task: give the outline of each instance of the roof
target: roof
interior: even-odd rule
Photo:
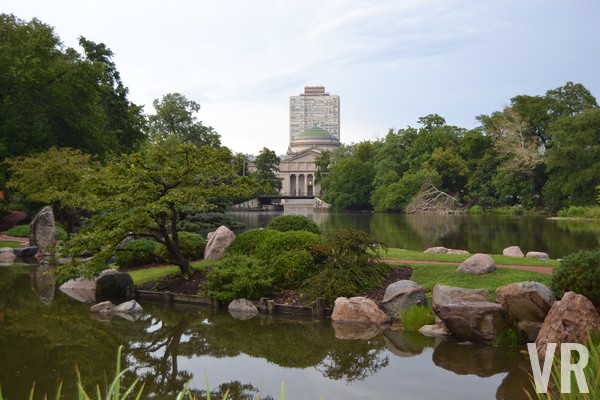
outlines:
[[[305,140],[309,139],[328,140],[333,140],[337,141],[336,137],[327,131],[315,125],[312,128],[308,129],[294,137],[294,140]]]

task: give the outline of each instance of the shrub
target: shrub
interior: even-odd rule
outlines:
[[[181,221],[179,221],[178,228],[179,230],[197,233],[201,233],[215,229],[223,225],[232,230],[238,230],[245,229],[246,225],[242,222],[229,215],[221,214],[223,213],[205,213],[193,212],[191,213],[186,213]]]
[[[253,255],[258,245],[269,238],[278,234],[278,232],[276,231],[265,229],[255,229],[244,232],[237,236],[227,249],[225,254],[238,254]]]
[[[468,213],[471,214],[482,214],[483,212],[484,211],[482,206],[477,204],[472,206],[468,209]]]
[[[401,310],[399,316],[403,326],[405,330],[410,331],[418,331],[422,326],[427,325],[433,324],[435,320],[434,314],[431,308],[417,305],[415,305],[407,309]]]
[[[295,249],[280,254],[271,260],[269,263],[273,272],[274,284],[279,288],[296,289],[306,279],[316,272],[316,265],[312,255],[309,251],[302,249]]]
[[[318,234],[321,234],[321,230],[317,224],[306,216],[296,215],[285,215],[274,218],[268,225],[267,228],[283,232],[292,231],[306,231]]]
[[[201,259],[204,253],[204,249],[206,245],[206,240],[201,236],[197,234],[189,232],[178,232],[179,241],[181,253],[187,260],[194,260]],[[169,260],[172,258],[163,244],[158,244],[156,247],[156,253],[162,260]]]
[[[273,273],[271,269],[252,257],[240,254],[233,254],[225,257],[207,273],[206,289],[209,295],[221,301],[231,301],[238,298],[257,299],[269,295],[273,287]]]
[[[146,239],[135,239],[126,243],[119,249],[115,253],[115,263],[122,268],[128,268],[147,265],[157,261],[158,259],[155,253],[156,242]]]
[[[28,238],[30,235],[30,228],[31,228],[29,224],[25,225],[18,225],[14,226],[5,233],[10,236],[17,237],[21,237]],[[58,240],[66,240],[68,237],[66,230],[60,225],[56,225],[56,235]]]
[[[282,254],[294,250],[305,250],[312,253],[315,249],[322,245],[322,238],[317,234],[305,231],[289,231],[287,232],[277,232],[276,234],[268,236],[256,246],[255,255],[258,259],[268,262]]]
[[[573,291],[586,297],[596,305],[600,305],[600,251],[581,251],[567,256],[561,261],[561,265],[554,271],[551,284],[552,289],[560,295],[568,291]]]
[[[561,217],[574,218],[585,218],[600,219],[600,206],[591,206],[587,207],[577,206],[571,206],[566,209],[562,209],[558,211],[557,216]]]

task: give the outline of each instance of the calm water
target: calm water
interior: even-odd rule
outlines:
[[[500,254],[504,248],[515,245],[519,245],[525,253],[529,251],[540,251],[547,252],[551,258],[560,258],[579,250],[600,250],[600,221],[558,221],[540,217],[484,215],[480,216],[460,215],[414,215],[392,214],[357,214],[318,212],[295,210],[289,213],[306,215],[314,220],[325,231],[329,231],[350,228],[368,232],[391,247],[422,251],[430,247],[437,246],[467,250],[472,253],[478,252]],[[236,212],[231,214],[246,223],[249,228],[264,227],[274,218],[283,213],[271,212]]]
[[[280,382],[284,382],[288,399],[356,399],[456,399],[467,400],[504,399],[516,400],[524,398],[523,387],[528,385],[528,359],[525,354],[489,347],[440,342],[417,334],[388,330],[381,333],[339,331],[328,321],[260,316],[248,321],[236,320],[225,311],[216,312],[205,308],[186,306],[173,307],[143,303],[145,314],[135,322],[117,318],[111,321],[96,320],[89,314],[89,306],[72,301],[58,292],[55,296],[43,273],[34,267],[0,267],[0,385],[6,399],[26,399],[34,380],[40,399],[42,392],[53,393],[59,381],[65,380],[64,398],[73,398],[76,364],[87,386],[102,382],[104,370],[111,377],[117,347],[124,344],[126,352],[125,364],[133,369],[127,377],[128,383],[138,375],[146,384],[145,393],[155,399],[171,399],[190,379],[192,388],[200,392],[205,389],[206,376],[212,389],[230,389],[234,399],[252,399],[259,393],[262,399],[279,398]]]

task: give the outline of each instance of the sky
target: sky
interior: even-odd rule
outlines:
[[[197,119],[219,132],[223,144],[238,152],[257,154],[264,146],[283,155],[289,144],[289,97],[303,93],[305,86],[323,85],[330,94],[340,95],[341,141],[347,144],[384,138],[389,130],[417,126],[420,117],[435,113],[445,118],[447,124],[470,129],[478,126],[476,116],[502,110],[515,95],[541,95],[570,81],[583,84],[596,98],[600,97],[600,1],[596,0],[178,0],[22,0],[14,1],[2,0],[0,10],[26,21],[36,18],[53,27],[65,46],[77,48],[78,37],[107,45],[114,53],[114,60],[133,103],[143,106],[147,114],[154,114],[153,101],[169,93],[180,93],[202,105]]]

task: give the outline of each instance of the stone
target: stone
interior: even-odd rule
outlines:
[[[113,270],[105,270],[97,277],[96,282],[95,295],[96,299],[106,299],[124,297],[126,296],[127,288],[133,284],[133,281],[130,275],[124,272]]]
[[[22,247],[16,248],[15,247],[14,252],[17,257],[22,258],[33,257],[37,255],[39,251],[38,247],[34,246],[28,246],[26,247]]]
[[[5,253],[0,253],[0,263],[3,264],[12,264],[16,258],[16,255],[12,252],[3,252]]]
[[[259,313],[258,308],[250,301],[244,298],[233,300],[228,306],[228,311],[234,318],[242,320],[247,320],[252,318]]]
[[[225,226],[220,226],[212,235],[208,235],[209,238],[205,248],[204,259],[207,260],[217,260],[221,259],[224,253],[227,248],[235,239],[235,235],[230,229]]]
[[[400,311],[411,308],[413,306],[418,305],[423,306],[427,304],[427,301],[424,289],[416,283],[410,280],[401,280],[389,285],[386,289],[382,301],[382,305],[385,310],[392,319],[398,319]]]
[[[59,290],[68,296],[78,301],[85,303],[94,303],[96,300],[95,292],[96,294],[96,281],[90,280],[83,278],[77,278],[66,282],[59,287]]]
[[[432,307],[437,316],[441,319],[450,332],[459,339],[479,343],[492,343],[500,330],[510,326],[510,320],[507,312],[502,305],[486,301],[483,296],[475,291],[465,291],[461,288],[456,288],[435,284],[432,295]]]
[[[503,255],[505,256],[518,257],[525,257],[524,253],[522,251],[519,246],[512,246],[508,247],[503,250]]]
[[[118,314],[118,313],[129,314],[134,316],[143,314],[143,309],[140,304],[136,301],[134,300],[129,300],[131,301],[124,302],[118,305],[114,308],[114,312]]]
[[[111,301],[106,301],[93,305],[89,310],[93,313],[110,313],[114,312],[115,306]]]
[[[492,257],[486,254],[478,253],[469,258],[459,265],[456,271],[465,273],[474,274],[484,274],[492,272],[495,270],[496,266],[495,262]]]
[[[531,251],[526,254],[526,258],[535,258],[540,259],[547,260],[549,259],[549,255],[547,253],[535,251]]]
[[[448,329],[441,319],[437,315],[435,318],[435,324],[427,325],[422,326],[418,331],[421,334],[428,337],[438,337],[442,338],[452,336],[452,333]]]
[[[14,249],[11,247],[0,247],[0,254],[9,253],[13,253],[14,255]]]
[[[585,343],[591,334],[600,328],[600,318],[593,304],[584,296],[571,292],[567,292],[561,299],[553,304],[544,321],[535,342],[540,359],[545,358],[546,347],[548,343],[556,343],[559,347],[561,343],[570,343],[574,342]]]
[[[543,322],[556,299],[551,289],[542,283],[532,281],[515,283],[497,288],[496,293],[497,301],[506,308],[510,316],[516,324],[519,331],[531,342],[535,341]]]
[[[465,250],[453,249],[448,249],[447,254],[463,255],[467,255],[471,254],[469,252]]]
[[[332,321],[340,323],[351,323],[374,324],[383,324],[389,322],[391,319],[386,313],[381,310],[373,300],[362,297],[354,297],[350,298],[342,297],[338,297],[334,303],[334,308],[331,317]]]
[[[444,247],[431,247],[424,251],[424,253],[433,254],[446,254],[448,251],[448,249]]]
[[[29,240],[31,246],[36,246],[40,252],[44,252],[48,247],[55,246],[57,241],[54,215],[51,206],[46,206],[35,216],[31,223],[30,237]]]

